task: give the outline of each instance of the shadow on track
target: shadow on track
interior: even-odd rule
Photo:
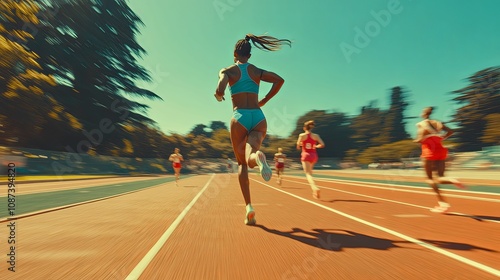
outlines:
[[[308,231],[298,228],[294,228],[290,231],[282,231],[274,229],[270,229],[263,225],[258,224],[254,226],[262,229],[267,232],[289,238],[308,245],[321,249],[332,251],[342,251],[345,249],[367,248],[377,250],[388,250],[395,248],[415,249],[417,248],[402,247],[397,244],[412,244],[412,242],[406,241],[399,241],[375,237],[347,230],[337,229],[314,229]],[[476,250],[480,250],[490,252],[498,252],[491,249],[475,246],[470,244],[426,239],[418,239],[421,241],[443,249],[469,251]]]
[[[311,246],[326,250],[335,251],[342,251],[348,248],[366,248],[378,250],[388,250],[392,248],[403,248],[396,244],[400,244],[411,243],[407,241],[397,241],[374,237],[347,230],[337,229],[326,230],[324,229],[312,229],[312,231],[308,231],[298,228],[294,228],[290,231],[282,231],[274,229],[270,229],[263,225],[254,225],[260,228],[267,232],[289,238]]]
[[[487,221],[500,221],[500,217],[493,216],[475,215],[466,214],[450,212],[451,213],[447,213],[444,215],[463,217],[470,218],[480,222]]]
[[[490,249],[476,246],[464,243],[460,243],[443,241],[432,240],[424,239],[418,239],[422,241],[433,245],[444,249],[456,250],[469,251],[476,250],[480,250],[490,252],[497,252],[497,251]]]

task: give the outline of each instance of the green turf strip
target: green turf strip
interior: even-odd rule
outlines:
[[[15,215],[20,215],[41,210],[73,204],[120,194],[128,192],[148,188],[160,184],[175,181],[175,177],[165,178],[141,181],[122,183],[117,183],[98,186],[80,188],[75,189],[29,194],[27,194],[16,196]],[[8,205],[8,197],[2,197],[0,207],[0,218],[5,218],[9,216]],[[191,177],[189,176],[183,176],[183,178]]]
[[[96,179],[115,178],[119,176],[113,175],[64,175],[60,176],[46,175],[33,175],[29,176],[23,175],[22,176],[18,175],[15,177],[15,181],[21,182],[40,181],[57,181],[87,179]],[[10,178],[6,176],[0,176],[0,181],[6,181]]]

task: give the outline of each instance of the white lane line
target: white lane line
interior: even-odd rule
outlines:
[[[130,273],[125,280],[134,280],[138,279],[166,242],[169,238],[199,198],[208,187],[212,181],[216,174],[212,174],[212,175],[208,181],[205,185],[192,200],[179,215],[151,249],[148,252],[143,258]]]
[[[430,217],[429,215],[417,214],[397,214],[393,215],[393,216],[401,218],[417,218]]]
[[[425,209],[431,209],[431,208],[414,204],[393,200],[383,198],[372,196],[362,194],[343,190],[317,185],[321,188],[340,192],[354,195],[369,198],[385,201],[404,205],[409,206]],[[309,185],[309,183],[296,181],[288,180],[288,181],[296,183],[305,185]]]
[[[254,179],[250,179],[268,187],[275,190],[296,198],[305,202],[315,205],[319,207],[337,214],[344,217],[355,221],[374,228],[385,232],[428,249],[448,257],[456,260],[465,264],[479,269],[496,276],[500,277],[500,270],[493,268],[461,256],[445,250],[430,244],[411,237],[395,231],[370,222],[364,220],[337,210],[331,208],[310,200],[303,198],[299,196],[277,188],[267,184]]]
[[[397,191],[404,192],[415,193],[429,195],[433,195],[433,193],[422,191],[411,190],[401,189],[402,188],[409,188],[422,189],[422,187],[407,186],[405,185],[390,184],[371,182],[367,182],[347,180],[334,179],[320,178],[315,178],[315,181],[332,182],[340,182],[347,185],[351,185],[369,188]],[[448,193],[447,196],[450,197],[460,198],[472,200],[476,200],[500,203],[500,199],[489,198],[485,198],[466,195],[462,195],[452,194]],[[447,192],[456,192],[472,194],[482,194],[496,196],[500,194],[495,193],[477,192],[458,190],[440,189]],[[373,185],[380,185],[391,186],[394,188],[382,187]],[[293,177],[302,178],[304,177],[294,176]]]
[[[383,198],[379,197],[371,196],[358,193],[333,188],[322,186],[318,186],[321,187],[321,188],[340,192],[354,195],[369,198],[380,200],[403,205],[430,210],[431,208],[419,205],[393,200]],[[492,219],[477,217],[476,216],[462,213],[455,212],[451,213],[451,212],[447,214],[452,214],[460,216],[464,216],[480,220],[485,220],[487,221],[496,223],[500,223],[500,221]],[[309,183],[297,181],[290,180],[286,180],[288,181],[296,183],[305,185],[309,185]],[[334,182],[328,181],[324,181],[327,182],[332,183]],[[365,186],[369,188],[372,186]],[[428,194],[430,193],[426,193],[424,194]],[[452,196],[450,195],[448,194],[448,196]]]

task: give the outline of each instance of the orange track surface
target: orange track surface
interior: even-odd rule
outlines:
[[[257,220],[257,226],[244,226],[245,209],[236,174],[198,175],[180,181],[179,187],[169,183],[115,198],[16,220],[17,257],[16,272],[7,271],[7,222],[2,223],[0,231],[0,252],[3,257],[0,273],[0,279],[126,279],[139,264],[143,264],[139,279],[500,279],[495,275],[500,269],[500,196],[456,191],[444,191],[452,205],[450,215],[435,214],[428,210],[437,202],[430,189],[416,188],[397,188],[376,184],[316,180],[322,190],[320,200],[314,200],[307,182],[301,177],[286,177],[281,187],[273,179],[267,183],[255,175],[251,175],[252,198]],[[163,235],[164,244],[145,261],[141,262]],[[194,197],[199,197],[189,210],[184,211]],[[483,270],[473,265],[484,265]],[[497,180],[490,184],[500,185]],[[464,214],[478,216],[473,218]]]

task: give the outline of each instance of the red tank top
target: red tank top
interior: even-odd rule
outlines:
[[[304,152],[311,153],[316,152],[316,146],[315,148],[316,142],[317,141],[312,138],[310,132],[308,135],[307,133],[307,138],[302,143],[302,152]]]
[[[422,151],[421,157],[425,158],[429,160],[445,160],[447,157],[448,153],[448,149],[442,146],[442,137],[436,136],[429,136],[424,139],[421,143],[421,147]]]

